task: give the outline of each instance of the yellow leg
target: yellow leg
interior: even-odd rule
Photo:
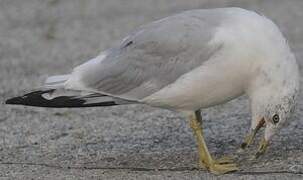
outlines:
[[[265,122],[264,118],[263,118],[259,121],[258,122],[257,126],[253,129],[251,131],[245,138],[244,143],[241,144],[241,149],[245,149],[246,148],[251,144],[252,144],[255,137],[259,130],[264,126]]]
[[[252,144],[255,137],[257,133],[257,131],[256,130],[252,130],[252,132],[248,134],[245,138],[243,143],[241,145],[241,149],[243,150],[247,148],[248,146]]]
[[[214,160],[210,154],[207,147],[203,137],[203,134],[201,126],[202,124],[202,118],[200,112],[201,111],[197,111],[191,115],[190,118],[190,123],[191,127],[193,130],[197,140],[198,149],[199,157],[199,162],[200,168],[206,168],[215,174],[222,174],[238,170],[238,168],[236,164],[232,163],[230,158],[225,158],[220,160]]]

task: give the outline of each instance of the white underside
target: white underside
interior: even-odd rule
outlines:
[[[223,103],[239,96],[245,92],[249,78],[250,78],[249,73],[244,69],[249,69],[249,64],[243,62],[242,57],[229,54],[227,50],[222,50],[221,54],[210,59],[211,63],[207,63],[182,76],[173,83],[140,101],[155,106],[166,107],[182,111],[195,110]]]

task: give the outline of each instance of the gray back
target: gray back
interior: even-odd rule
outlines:
[[[195,10],[188,11],[156,21],[141,27],[136,31],[132,33],[121,43],[119,47],[108,50],[107,55],[98,66],[97,71],[88,72],[83,76],[83,81],[87,87],[116,96],[132,100],[139,100],[152,94],[158,91],[164,87],[172,83],[182,75],[189,72],[195,68],[200,66],[212,56],[220,47],[209,46],[209,43],[213,36],[216,29],[220,24],[223,18],[223,14],[218,13],[213,10]]]

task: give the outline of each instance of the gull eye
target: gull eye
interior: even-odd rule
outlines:
[[[273,123],[276,124],[278,123],[280,119],[279,120],[279,115],[278,114],[274,114],[272,118]]]

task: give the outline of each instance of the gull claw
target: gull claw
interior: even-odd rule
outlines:
[[[258,131],[264,126],[265,122],[264,118],[262,118],[257,125],[255,129],[251,129],[253,130],[246,136],[244,141],[241,145],[241,149],[245,149],[246,148],[251,144],[252,144],[253,141]]]
[[[255,155],[255,159],[257,159],[258,158],[266,152],[268,145],[269,147],[269,142],[264,139],[266,138],[263,138],[260,143],[258,150]]]
[[[232,172],[239,170],[239,168],[237,164],[231,163],[223,164],[213,163],[209,168],[209,170],[213,173],[218,175],[227,173]]]
[[[232,158],[228,156],[224,156],[216,160],[215,161],[216,164],[228,164],[234,162],[233,158]]]
[[[258,129],[255,129],[251,131],[252,132],[248,134],[245,138],[243,143],[241,144],[240,149],[244,150],[245,149],[250,145],[251,145],[257,133]]]

